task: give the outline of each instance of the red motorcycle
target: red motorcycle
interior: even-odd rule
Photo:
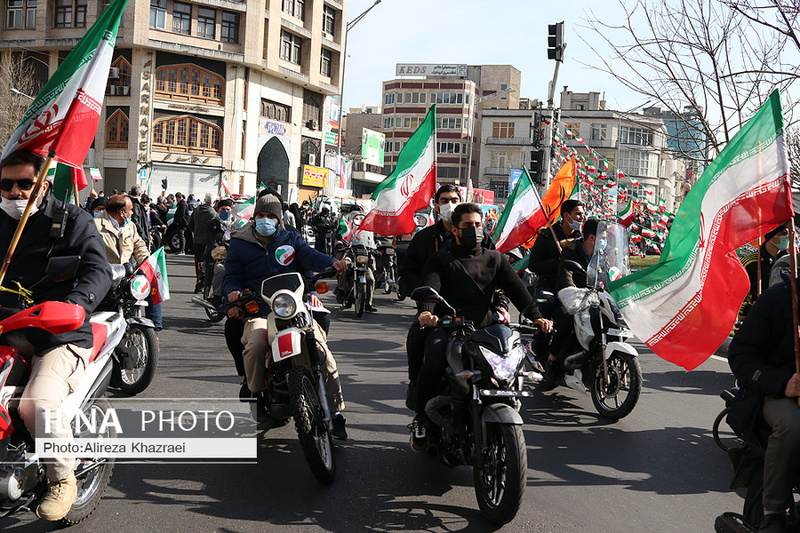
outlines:
[[[47,301],[21,310],[0,309],[0,328],[0,519],[21,510],[34,510],[46,492],[48,482],[45,472],[45,466],[36,453],[34,438],[16,411],[29,377],[34,346],[25,338],[24,329],[34,328],[56,335],[75,330],[83,324],[86,310],[78,305],[62,302]],[[125,336],[126,321],[119,313],[100,313],[91,318],[94,343],[90,359],[83,380],[61,405],[69,420],[73,420],[80,409],[86,418],[104,419],[109,403],[104,395],[112,376],[114,350]],[[88,517],[97,506],[109,482],[114,464],[114,459],[84,457],[76,461],[75,474],[78,484],[77,498],[68,514],[60,521],[64,525],[73,525]],[[116,432],[112,426],[103,433],[97,433],[85,427],[75,438],[115,438]],[[74,257],[72,265],[72,276],[64,277],[48,264],[48,280],[65,280],[73,276],[80,258]]]

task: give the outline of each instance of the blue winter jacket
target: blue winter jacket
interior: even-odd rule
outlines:
[[[259,294],[263,280],[277,274],[298,272],[308,278],[316,272],[331,266],[335,260],[309,246],[300,234],[279,228],[267,244],[260,240],[255,231],[255,227],[252,221],[232,235],[226,259],[224,283],[224,294],[248,289]],[[269,310],[265,303],[261,308],[261,314],[265,316]]]

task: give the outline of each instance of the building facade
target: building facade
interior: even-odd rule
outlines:
[[[366,129],[382,133],[383,117],[379,106],[367,106],[363,108],[353,108],[343,117],[342,128],[342,153],[347,155],[347,159],[352,162],[350,176],[351,180],[349,189],[353,197],[358,198],[369,196],[376,190],[377,186],[388,174],[386,167],[368,164],[362,159],[362,131]]]
[[[495,201],[502,204],[510,193],[510,181],[515,172],[524,167],[529,169],[533,178],[542,160],[536,158],[538,138],[534,135],[536,130],[535,126],[539,120],[539,109],[484,109],[482,113],[482,128],[478,188],[492,190],[495,194]]]
[[[257,181],[274,187],[293,200],[314,196],[322,190],[319,181],[304,181],[304,167],[322,165],[326,99],[339,93],[345,2],[337,0],[268,0],[264,1],[204,0],[181,2],[174,0],[129,1],[118,35],[100,125],[86,165],[100,168],[104,178],[101,189],[127,189],[135,183],[149,183],[151,195],[161,193],[163,179],[169,192],[221,193],[223,181],[233,193],[254,194]],[[5,23],[0,33],[0,54],[21,54],[43,66],[49,77],[108,4],[97,0],[51,0],[44,3],[7,1]]]

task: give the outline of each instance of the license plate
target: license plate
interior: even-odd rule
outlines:
[[[302,332],[297,328],[290,328],[280,332],[272,342],[272,356],[274,361],[278,362],[295,356],[301,353],[302,341]]]
[[[480,396],[493,397],[533,397],[533,393],[530,391],[501,390],[492,389],[480,389]]]

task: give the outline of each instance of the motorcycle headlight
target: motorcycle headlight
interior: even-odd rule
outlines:
[[[144,300],[150,295],[151,287],[147,278],[143,275],[136,275],[131,280],[129,286],[129,290],[132,297],[137,300]]]
[[[395,249],[393,248],[387,248],[386,250],[386,254],[389,255],[394,255],[395,253]]]
[[[293,317],[297,311],[297,304],[295,299],[292,295],[284,293],[285,294],[279,294],[275,296],[272,302],[272,311],[279,317],[283,319],[288,319]]]
[[[482,346],[479,346],[481,353],[486,361],[490,364],[495,377],[504,381],[509,381],[514,378],[519,367],[525,355],[524,345],[520,344],[511,350],[506,357],[493,352]]]
[[[358,255],[356,258],[358,264],[367,264],[369,260],[369,256],[367,255]]]

